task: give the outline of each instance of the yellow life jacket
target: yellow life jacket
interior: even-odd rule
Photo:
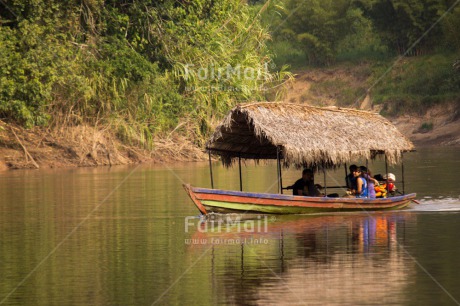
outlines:
[[[376,185],[374,186],[375,192],[377,198],[386,198],[387,195],[386,184],[379,184],[381,185]]]

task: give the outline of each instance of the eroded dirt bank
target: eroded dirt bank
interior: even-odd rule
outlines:
[[[129,146],[124,144],[112,133],[107,129],[99,129],[84,125],[50,130],[38,127],[28,130],[18,126],[4,123],[0,121],[0,170],[13,169],[28,169],[97,166],[120,165],[147,162],[160,163],[176,161],[195,161],[204,160],[206,156],[201,149],[182,136],[176,135],[161,139],[156,139],[153,150],[141,149],[135,146]]]
[[[407,115],[392,119],[391,120],[403,134],[413,141],[416,146],[456,146],[460,147],[460,110],[457,104],[446,104],[448,105],[434,107],[422,116],[414,116]]]

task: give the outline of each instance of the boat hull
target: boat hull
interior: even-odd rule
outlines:
[[[350,211],[358,211],[367,210],[371,211],[400,209],[405,207],[416,197],[416,193],[387,198],[372,199],[362,198],[346,198],[312,197],[259,193],[253,193],[193,187],[187,184],[183,184],[185,189],[196,206],[202,214],[215,213],[255,213],[278,214],[299,214],[325,212]]]

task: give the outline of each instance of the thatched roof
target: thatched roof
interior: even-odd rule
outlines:
[[[277,148],[279,148],[285,165],[291,165],[313,167],[324,165],[328,167],[338,166],[344,163],[353,162],[359,159],[373,159],[378,154],[385,154],[390,164],[399,163],[402,152],[414,150],[413,144],[403,135],[386,119],[378,114],[360,110],[339,108],[322,108],[302,104],[259,102],[261,103],[242,104],[233,108],[216,130],[207,144],[207,148],[211,153],[221,155],[224,165],[230,165],[235,158],[266,159],[277,159]]]

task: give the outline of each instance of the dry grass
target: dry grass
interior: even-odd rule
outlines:
[[[127,145],[119,140],[109,127],[92,127],[87,125],[67,126],[51,129],[36,127],[32,129],[27,129],[0,121],[0,170],[13,169],[24,169],[73,167],[102,166],[120,165],[144,162],[163,163],[169,163],[175,161],[198,161],[207,159],[206,154],[183,136],[173,134],[166,138],[159,138],[154,140],[155,145],[152,150],[143,149],[133,145]]]
[[[280,148],[286,165],[314,167],[322,166],[333,167],[363,158],[372,160],[378,154],[384,154],[390,164],[399,163],[402,152],[413,150],[413,143],[403,135],[386,119],[378,114],[360,110],[339,108],[323,108],[311,106],[305,104],[260,102],[240,105],[231,110],[208,142],[207,147],[223,158],[224,164],[229,165],[238,157],[259,159],[268,158],[276,158],[277,148]]]

